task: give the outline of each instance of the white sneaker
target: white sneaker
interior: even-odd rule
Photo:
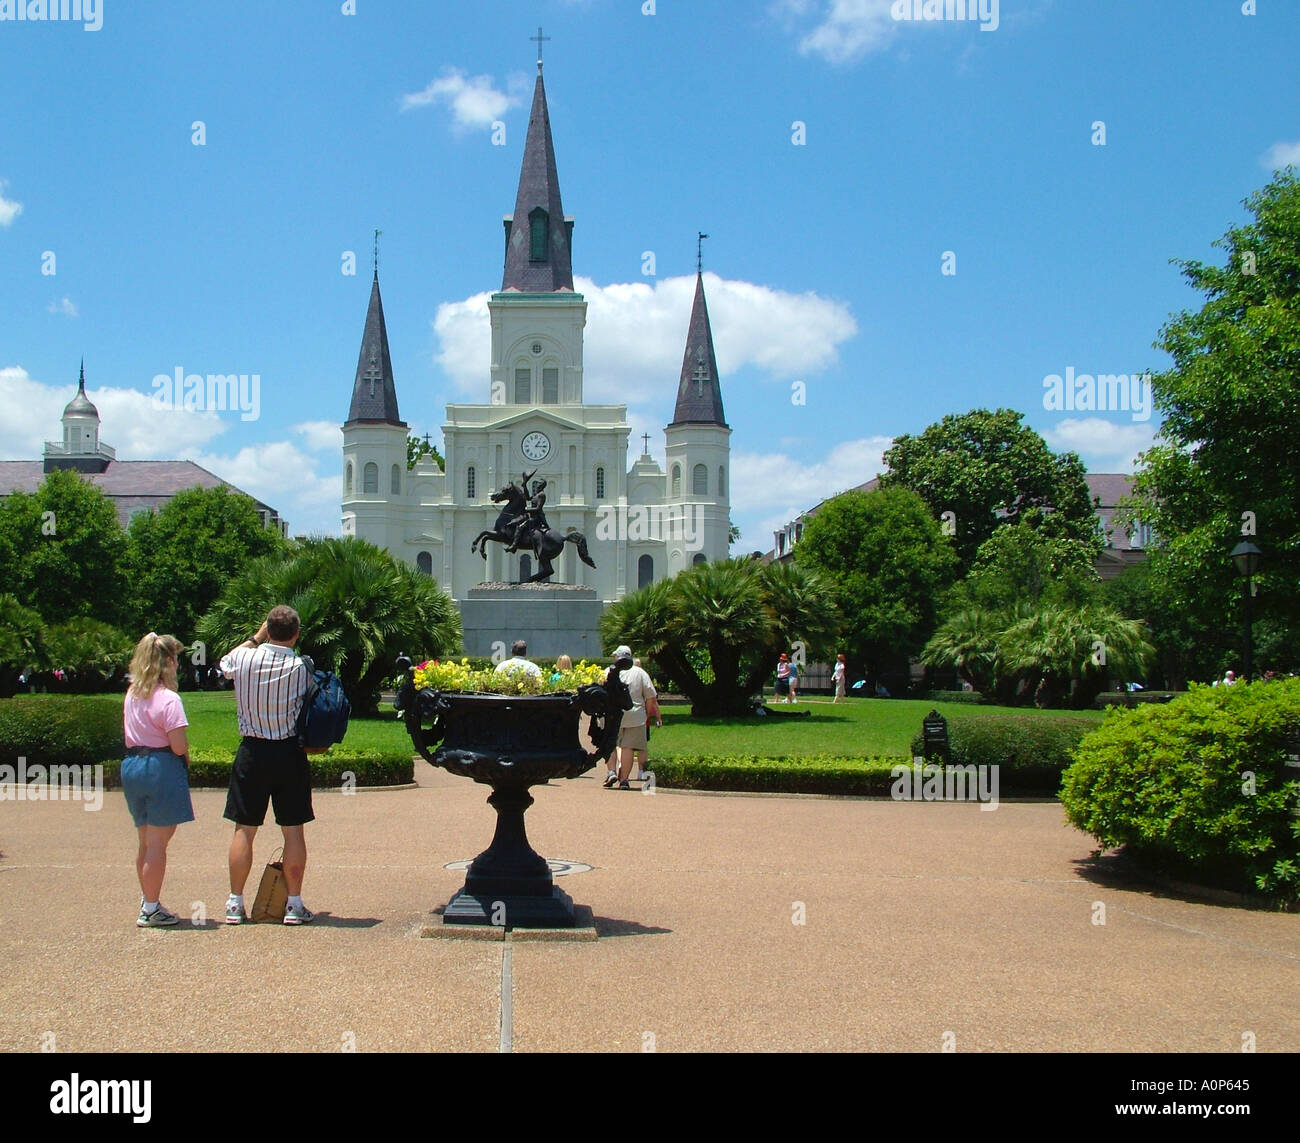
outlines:
[[[310,924],[316,917],[306,906],[296,907],[291,904],[286,906],[286,911],[284,917],[284,924],[292,925]]]

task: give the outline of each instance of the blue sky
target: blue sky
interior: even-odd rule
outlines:
[[[1160,418],[1044,407],[1044,379],[1054,374],[1140,374],[1167,364],[1152,344],[1170,313],[1198,304],[1169,258],[1223,259],[1209,243],[1245,216],[1240,201],[1300,153],[1300,11],[1288,0],[1258,0],[1258,15],[1244,14],[1242,0],[999,0],[993,20],[897,20],[890,0],[475,0],[194,0],[100,0],[97,31],[75,22],[5,19],[22,0],[0,0],[0,459],[36,458],[57,427],[84,353],[89,390],[120,459],[191,458],[280,509],[296,532],[339,532],[340,446],[368,298],[372,229],[381,228],[381,280],[401,411],[414,430],[439,435],[447,401],[488,401],[486,295],[501,285],[503,214],[512,210],[533,79],[536,25],[545,26],[546,79],[565,211],[575,217],[574,272],[588,300],[586,399],[628,403],[631,422],[661,460],[688,321],[697,231],[704,230],[706,277],[733,451],[732,500],[742,551],[771,548],[771,529],[823,498],[874,475],[891,437],[974,407],[1013,406],[1056,447],[1076,449],[1092,471],[1127,471]],[[153,378],[176,371],[259,375],[260,415],[155,409]]]

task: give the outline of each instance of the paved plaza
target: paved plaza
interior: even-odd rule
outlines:
[[[603,790],[598,774],[539,788],[527,822],[538,852],[592,866],[557,881],[577,902],[593,910],[600,939],[586,943],[426,939],[419,935],[464,877],[443,867],[485,849],[494,824],[485,789],[417,762],[418,789],[316,794],[305,899],[319,917],[311,927],[220,924],[226,893],[224,791],[194,791],[197,822],[180,828],[172,844],[163,901],[184,918],[173,930],[138,930],[133,829],[120,791],[107,791],[102,811],[86,812],[78,802],[0,802],[0,1051],[36,1051],[50,1032],[59,1051],[339,1051],[618,1051],[939,1051],[947,1043],[960,1052],[1239,1052],[1248,1032],[1262,1053],[1300,1050],[1300,917],[1198,900],[1090,869],[1091,839],[1068,827],[1058,804],[1005,802],[992,813],[968,804]],[[271,826],[260,833],[247,900],[280,835]],[[207,912],[205,926],[188,920],[198,902]]]

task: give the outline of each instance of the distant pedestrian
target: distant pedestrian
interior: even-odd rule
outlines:
[[[533,677],[540,678],[542,673],[539,667],[526,658],[527,654],[527,646],[524,640],[516,640],[512,645],[512,657],[497,664],[494,673],[512,673],[516,671],[521,671]]]
[[[838,703],[846,697],[846,656],[841,652],[837,657],[832,676],[834,687],[834,696],[832,703]]]
[[[188,782],[189,755],[186,717],[180,696],[176,693],[178,657],[183,645],[175,637],[150,632],[137,644],[129,668],[131,682],[125,698],[123,719],[126,754],[120,771],[122,788],[138,834],[137,872],[142,894],[141,910],[136,922],[138,927],[164,927],[176,925],[180,919],[161,904],[160,897],[166,869],[167,848],[178,824],[195,820]]]
[[[798,662],[793,659],[789,661],[789,682],[790,702],[797,705],[797,694],[799,679],[799,669]]]
[[[781,697],[784,703],[789,703],[790,687],[789,681],[790,675],[790,664],[788,654],[780,653],[776,671],[775,695]]]
[[[633,702],[633,708],[624,712],[618,742],[618,771],[611,769],[605,781],[605,788],[611,788],[616,784],[620,790],[630,790],[629,780],[634,762],[638,767],[638,776],[645,781],[645,765],[648,747],[647,720],[653,718],[657,725],[662,725],[657,700],[657,692],[648,674],[640,667],[634,665],[630,648],[623,644],[614,651],[614,666],[620,670],[620,678],[628,690]]]
[[[559,680],[563,673],[572,670],[572,662],[571,657],[566,654],[562,654],[557,658],[554,670],[550,677],[551,681],[555,682]]]
[[[1224,686],[1233,686],[1237,681],[1235,673],[1232,669],[1226,671],[1222,684]]]

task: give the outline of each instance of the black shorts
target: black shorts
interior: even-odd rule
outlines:
[[[789,678],[777,678],[775,685],[775,693],[778,695],[789,694]]]
[[[298,826],[314,820],[311,796],[311,772],[307,756],[295,737],[278,741],[245,737],[241,741],[234,761],[224,817],[244,826],[262,826],[269,802],[273,804],[276,823],[281,826]]]

